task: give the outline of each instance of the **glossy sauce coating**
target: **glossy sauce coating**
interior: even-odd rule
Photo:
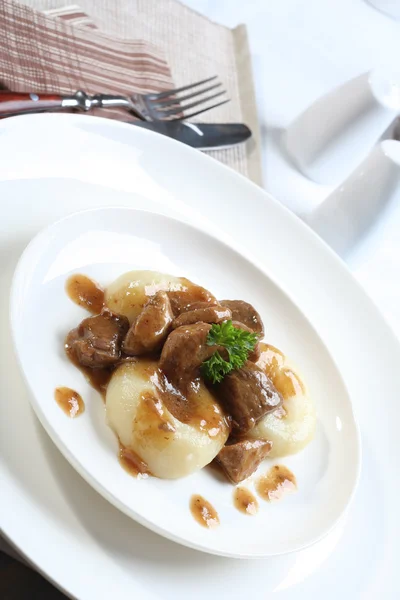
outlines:
[[[150,392],[146,392],[141,395],[133,425],[138,437],[140,436],[144,444],[150,444],[161,452],[173,441],[176,430],[173,424],[166,414],[162,402]]]
[[[151,474],[146,464],[136,453],[120,444],[119,453],[119,461],[121,466],[132,476],[140,478],[147,478]]]
[[[161,397],[166,407],[173,416],[182,422],[193,426],[202,431],[206,431],[210,437],[215,437],[226,430],[229,425],[228,421],[218,403],[204,383],[200,378],[197,378],[190,383],[186,396],[184,396],[176,389],[172,385],[159,369],[157,371],[155,382]]]
[[[135,362],[135,372],[144,380],[150,380],[155,387],[155,393],[147,393],[142,396],[137,418],[142,424],[147,423],[153,427],[145,427],[146,431],[152,430],[163,439],[167,439],[175,430],[173,425],[168,419],[164,411],[164,407],[176,418],[183,423],[190,425],[208,433],[209,437],[214,438],[225,432],[228,426],[227,420],[219,405],[203,382],[198,378],[192,382],[186,398],[172,387],[158,367],[158,361],[145,358],[141,358]]]
[[[279,391],[284,399],[290,398],[298,394],[305,394],[304,384],[297,375],[291,369],[284,366],[285,360],[285,355],[275,347],[264,343],[260,343],[260,350],[261,354],[257,364],[267,375],[272,381],[277,390]]]
[[[101,394],[104,401],[108,383],[112,375],[113,369],[111,368],[98,368],[94,369],[80,365],[75,356],[70,346],[65,342],[65,351],[67,356],[74,366],[78,368],[82,373],[85,377],[89,384],[97,391]]]
[[[209,502],[199,495],[193,495],[190,500],[190,509],[193,516],[198,523],[202,526],[208,528],[216,528],[220,523],[217,511],[214,508]]]
[[[255,515],[258,511],[258,504],[257,500],[253,494],[247,488],[243,487],[235,487],[233,494],[234,505],[236,509],[245,514],[250,515]]]
[[[295,476],[288,468],[283,465],[275,465],[264,475],[259,478],[256,483],[256,490],[261,498],[267,501],[281,500],[285,494],[294,492],[297,488],[297,484]]]
[[[59,387],[55,389],[54,397],[57,403],[68,417],[73,418],[78,416],[83,413],[85,409],[85,405],[83,399],[77,392],[70,388],[66,387]]]
[[[66,283],[66,290],[70,299],[78,305],[86,309],[93,314],[99,314],[104,306],[104,290],[94,281],[85,275],[79,274],[75,274],[70,276]]]

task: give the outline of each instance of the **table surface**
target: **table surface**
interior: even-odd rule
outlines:
[[[313,183],[304,177],[288,164],[280,152],[277,141],[280,133],[292,119],[318,97],[342,82],[374,67],[394,65],[400,54],[400,24],[377,11],[362,0],[247,0],[218,0],[184,0],[185,4],[214,20],[231,27],[244,22],[248,30],[262,139],[264,185],[277,199],[296,212],[308,211],[320,203],[331,192],[331,188]],[[395,330],[400,336],[400,310],[397,306],[398,292],[392,276],[400,271],[400,245],[392,247],[391,268],[386,267],[386,276],[382,277],[382,260],[376,255],[370,255],[363,265],[352,269],[384,313]],[[64,596],[31,570],[0,552],[0,599],[7,600],[58,599]],[[377,275],[379,278],[379,293],[375,292]]]

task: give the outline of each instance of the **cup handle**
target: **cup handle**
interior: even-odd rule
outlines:
[[[337,188],[312,212],[303,218],[339,255],[345,258],[357,244],[377,222],[387,210],[394,198],[400,190],[400,141],[386,140],[376,146],[354,172]]]

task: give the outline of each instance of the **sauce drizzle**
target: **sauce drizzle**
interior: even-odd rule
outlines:
[[[212,393],[206,386],[202,380],[198,377],[190,382],[185,396],[171,384],[161,370],[157,369],[153,381],[165,406],[172,415],[180,421],[190,425],[208,433],[209,437],[214,439],[224,435],[229,426],[228,420]]]
[[[257,500],[253,494],[247,488],[243,487],[236,487],[233,492],[234,504],[235,508],[241,512],[247,515],[255,515],[258,511],[258,504]]]
[[[121,466],[132,476],[139,478],[147,478],[151,474],[146,463],[131,449],[124,447],[120,442],[119,455],[119,461]]]
[[[95,281],[84,275],[80,274],[76,274],[69,277],[66,283],[66,290],[69,297],[76,304],[86,309],[92,314],[99,314],[104,306],[104,291]]]
[[[274,346],[261,342],[260,347],[261,355],[256,364],[266,372],[267,376],[271,379],[274,385],[281,394],[284,400],[299,394],[303,394],[306,392],[304,384],[297,374],[291,369],[285,366],[285,355]]]
[[[267,501],[273,501],[282,499],[284,495],[296,491],[297,487],[296,479],[293,473],[286,467],[282,465],[275,465],[264,475],[259,478],[256,483],[256,488],[257,492],[261,498]]]
[[[77,392],[70,388],[66,387],[57,387],[54,393],[55,399],[57,403],[68,417],[73,418],[78,416],[84,412],[85,408],[84,402],[81,396]]]
[[[100,393],[104,401],[108,384],[111,378],[113,372],[113,368],[98,368],[94,369],[79,364],[70,345],[68,343],[68,335],[64,347],[67,356],[74,366],[80,370],[88,382],[94,389]]]
[[[209,502],[199,495],[193,495],[190,500],[190,509],[192,514],[195,519],[201,526],[212,529],[217,527],[220,523],[217,511],[214,508]]]

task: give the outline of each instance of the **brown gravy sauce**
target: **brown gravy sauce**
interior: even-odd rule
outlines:
[[[297,490],[297,484],[295,476],[288,468],[283,465],[275,465],[264,475],[259,478],[256,482],[256,490],[261,498],[267,501],[273,501],[282,499],[284,495],[291,493]]]
[[[85,275],[79,274],[75,274],[70,276],[66,283],[66,290],[69,297],[76,304],[86,309],[92,314],[99,314],[104,306],[104,290],[94,281]]]
[[[207,432],[210,437],[214,438],[226,430],[229,425],[227,418],[224,414],[218,403],[213,397],[211,392],[202,381],[198,378],[191,382],[186,396],[182,395],[179,391],[174,388],[161,371],[157,369],[154,381],[164,404],[171,414],[180,421]]]
[[[201,526],[212,529],[217,527],[220,523],[218,513],[211,504],[200,495],[193,495],[190,500],[190,509],[192,514],[195,519]]]
[[[258,504],[257,500],[253,494],[247,488],[243,487],[235,487],[233,494],[234,505],[236,509],[245,514],[250,515],[255,515],[258,511]]]
[[[285,362],[285,355],[275,347],[262,342],[261,341],[260,346],[261,355],[257,362],[258,366],[265,371],[268,376],[272,381],[277,390],[282,394],[283,399],[289,398],[297,394],[305,394],[305,389],[304,384],[295,372],[284,366]]]
[[[161,452],[167,448],[174,438],[176,430],[173,424],[165,413],[162,402],[149,391],[142,394],[140,400],[133,425],[136,433],[136,437],[142,439],[144,445],[150,444]]]
[[[104,401],[108,384],[111,378],[113,372],[113,368],[98,368],[94,369],[80,365],[70,347],[66,341],[65,346],[65,351],[68,358],[74,366],[80,370],[90,385],[101,394]]]
[[[140,478],[146,478],[151,474],[146,463],[133,451],[131,449],[124,447],[120,442],[119,453],[119,463],[124,469],[128,473],[132,476]]]
[[[83,400],[81,396],[77,392],[70,388],[66,387],[57,387],[54,393],[55,399],[57,403],[68,417],[73,418],[78,416],[83,413],[85,409],[85,405]]]

